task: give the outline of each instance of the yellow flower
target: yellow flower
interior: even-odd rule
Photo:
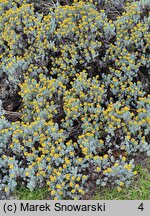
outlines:
[[[51,128],[52,132],[55,132],[57,130],[55,128]]]
[[[106,160],[108,157],[108,155],[105,154],[104,157]]]
[[[87,179],[87,176],[85,175],[82,176],[83,179]]]
[[[79,192],[83,195],[85,194],[85,191],[81,189],[80,190]]]
[[[56,192],[53,190],[51,191],[51,195],[55,195]]]
[[[120,192],[121,190],[120,186],[119,188],[118,186],[117,191]]]
[[[50,185],[52,183],[49,181],[47,181],[47,185]]]
[[[66,164],[63,164],[63,165],[64,170],[67,166]]]
[[[51,181],[55,181],[56,179],[56,177],[51,175],[50,178]]]
[[[70,164],[70,160],[68,159],[65,160],[66,164]]]
[[[71,180],[72,178],[73,182],[75,180],[75,176],[72,176]]]
[[[75,184],[75,187],[78,188],[79,186],[79,184]]]
[[[117,163],[115,163],[114,166],[117,167],[120,165]]]
[[[71,193],[75,193],[75,192],[74,188],[72,191],[71,189]]]
[[[34,132],[33,135],[36,136],[39,134],[36,132]]]
[[[74,152],[70,152],[70,156],[74,156]]]
[[[2,158],[5,159],[8,157],[5,155],[3,155]]]
[[[12,165],[11,163],[9,166],[10,169],[13,169],[14,167],[13,163]]]
[[[131,136],[129,135],[125,137],[128,138],[126,139],[130,140]]]
[[[4,191],[7,192],[9,191],[8,187],[5,187]]]
[[[81,178],[79,177],[78,176],[76,180],[79,181],[80,181]]]
[[[112,172],[112,170],[113,169],[109,168],[108,167],[107,172]]]
[[[69,141],[65,144],[68,146],[70,146],[71,142]]]
[[[70,178],[70,174],[66,174],[66,179],[69,180]]]
[[[137,175],[137,171],[134,171],[133,174],[136,175]]]
[[[124,186],[124,182],[120,182],[120,186]]]
[[[57,184],[56,187],[57,189],[61,189],[61,185]]]
[[[72,187],[73,187],[74,183],[73,185],[73,181],[72,183],[71,181],[69,185]]]
[[[99,171],[102,169],[99,167],[97,167],[96,170]]]
[[[81,158],[79,158],[77,159],[79,163],[81,163],[83,159]]]
[[[122,159],[124,161],[126,161],[126,157],[123,156]]]
[[[107,174],[108,172],[109,171],[105,170],[104,169],[103,174]]]
[[[104,142],[101,138],[99,141],[100,144],[103,144]]]
[[[25,175],[28,176],[29,176],[30,173],[29,172],[25,172]]]

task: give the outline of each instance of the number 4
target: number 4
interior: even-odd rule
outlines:
[[[139,210],[143,211],[144,210],[143,203],[141,203],[138,208]]]

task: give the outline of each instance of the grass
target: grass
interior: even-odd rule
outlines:
[[[29,189],[22,186],[20,187],[18,187],[17,191],[16,189],[15,195],[17,198],[17,200],[43,200],[47,199],[47,197],[49,193],[48,189],[45,187],[37,189],[35,189],[35,190],[31,192]]]
[[[150,200],[150,158],[147,163],[146,168],[143,168],[142,165],[137,165],[136,168],[137,172],[138,170],[138,174],[136,177],[133,181],[132,185],[128,188],[126,188],[122,189],[119,193],[116,189],[117,188],[102,188],[104,187],[97,188],[95,195],[92,199],[95,200]],[[28,189],[22,186],[21,186],[16,190],[15,195],[18,200],[43,200],[48,198],[49,194],[49,192],[46,187],[40,188],[41,189],[36,189],[33,191],[32,192]]]
[[[122,189],[119,193],[116,189],[117,188],[109,188],[111,189],[101,187],[97,189],[97,190],[94,197],[91,199],[96,200],[150,200],[150,171],[149,173],[150,165],[150,161],[149,159],[147,166],[147,168],[143,168],[141,165],[137,165],[136,168],[137,172],[138,170],[138,174],[136,177],[133,181],[132,185],[128,188],[126,188]]]

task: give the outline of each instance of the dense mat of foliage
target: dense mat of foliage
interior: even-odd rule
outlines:
[[[42,6],[35,1],[21,0],[0,1],[0,62],[1,92],[0,97],[1,101],[0,108],[0,189],[6,192],[13,191],[19,182],[24,183],[32,190],[37,186],[47,186],[53,199],[80,199],[88,190],[95,183],[105,186],[109,183],[117,185],[119,191],[124,185],[129,186],[131,177],[137,173],[134,167],[134,156],[144,152],[150,156],[149,132],[150,128],[150,102],[148,73],[149,65],[149,45],[150,45],[148,0],[134,1],[118,1],[122,6],[119,15],[111,18],[111,14],[103,1],[73,1],[69,5],[62,1],[53,5],[51,1],[40,1],[48,6],[42,12]],[[7,119],[8,112],[4,105],[7,98],[13,95],[21,98],[22,107],[17,111],[21,113],[21,119],[13,122]],[[106,3],[118,8],[120,4],[114,5],[116,1],[109,1]]]

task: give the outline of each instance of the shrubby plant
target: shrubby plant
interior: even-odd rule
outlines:
[[[82,199],[94,183],[104,186],[108,184],[116,185],[119,192],[123,186],[129,186],[131,178],[137,173],[135,169],[134,157],[142,152],[150,154],[149,136],[150,116],[150,98],[143,82],[143,73],[148,70],[148,49],[149,45],[148,34],[148,16],[145,10],[149,1],[145,0],[127,4],[125,12],[114,21],[108,17],[104,9],[98,10],[97,6],[91,1],[75,1],[70,5],[63,5],[57,4],[45,13],[36,11],[31,1],[6,1],[0,5],[4,12],[1,17],[1,30],[0,34],[1,52],[1,77],[4,73],[12,88],[20,89],[18,93],[22,99],[22,109],[18,111],[22,114],[20,121],[11,122],[7,120],[2,102],[0,106],[0,182],[0,189],[6,192],[13,191],[19,182],[25,183],[30,190],[47,185],[51,199]],[[148,85],[148,80],[144,78],[144,82]]]

